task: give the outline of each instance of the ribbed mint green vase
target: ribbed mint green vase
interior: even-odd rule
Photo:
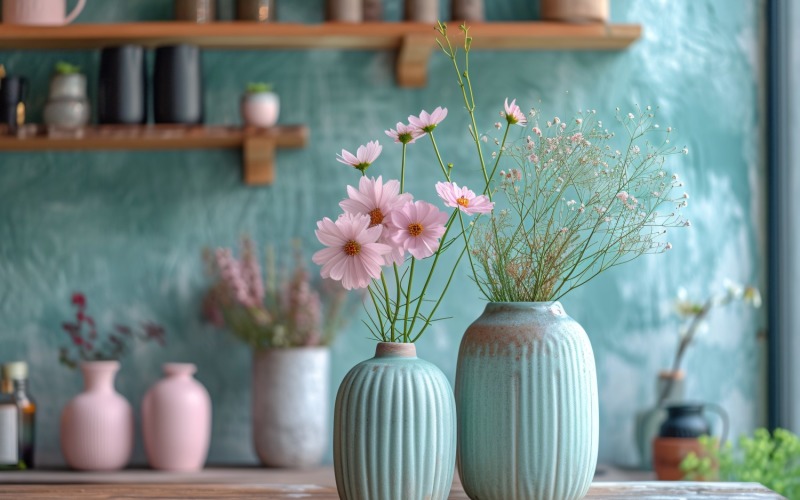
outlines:
[[[444,374],[434,365],[416,357],[415,344],[391,343],[378,343],[374,358],[359,363],[347,374],[339,388],[335,404],[334,423],[334,466],[338,493],[342,500],[446,500],[450,491],[455,468],[456,426],[455,402],[452,389]]]
[[[465,492],[472,500],[559,500],[580,499],[587,494],[595,471],[598,448],[598,400],[595,362],[590,342],[583,328],[567,315],[559,302],[524,302],[520,303],[488,303],[484,312],[466,331],[459,350],[455,390],[458,419],[458,469]]]

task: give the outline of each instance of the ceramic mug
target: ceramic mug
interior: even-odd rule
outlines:
[[[37,25],[65,25],[73,21],[80,13],[85,6],[86,0],[79,0],[71,12],[66,15],[67,7],[66,0],[2,0],[3,7],[2,11],[3,23],[8,24]]]

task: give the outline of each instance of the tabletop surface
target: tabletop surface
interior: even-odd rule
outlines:
[[[333,500],[338,498],[332,470],[329,466],[299,471],[255,468],[213,468],[194,473],[173,473],[148,470],[129,470],[112,473],[60,471],[36,471],[0,472],[0,499],[127,499],[136,498],[159,499],[194,498],[244,499],[255,498],[280,500],[285,499]],[[607,499],[634,498],[658,500],[675,499],[707,499],[712,500],[745,499],[779,499],[784,498],[756,483],[711,483],[639,481],[627,482],[615,481],[621,475],[613,472],[604,477],[613,480],[608,482],[598,481],[594,482],[586,499]],[[450,496],[451,500],[464,500],[468,499],[456,477]]]

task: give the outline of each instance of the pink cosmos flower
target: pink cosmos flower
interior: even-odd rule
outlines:
[[[437,192],[447,206],[454,207],[469,215],[480,213],[482,214],[491,212],[494,206],[494,202],[489,201],[488,197],[481,195],[477,195],[466,187],[460,187],[454,182],[440,182],[436,184]]]
[[[410,127],[418,131],[420,135],[424,135],[426,133],[432,132],[436,127],[447,115],[447,108],[437,107],[430,115],[426,111],[422,110],[419,117],[413,116],[408,116]]]
[[[434,254],[439,248],[439,238],[445,233],[445,225],[449,217],[446,213],[439,210],[436,206],[423,201],[407,202],[401,209],[393,212],[389,218],[389,224],[394,230],[392,238],[395,243],[401,246],[417,259],[424,259]]]
[[[379,225],[383,227],[383,231],[378,241],[392,247],[391,253],[386,255],[386,266],[393,263],[402,264],[405,254],[402,247],[393,243],[391,236],[392,231],[388,226],[388,216],[394,211],[399,209],[408,202],[413,201],[410,193],[400,193],[399,180],[390,180],[383,184],[381,175],[377,179],[361,176],[358,190],[351,186],[347,187],[349,199],[340,202],[340,206],[346,213],[368,215],[370,219],[370,227]]]
[[[321,277],[341,281],[344,289],[366,288],[372,279],[378,279],[381,274],[381,267],[386,255],[392,249],[387,245],[377,242],[382,232],[382,226],[369,227],[370,217],[365,215],[343,214],[334,222],[327,217],[317,223],[318,228],[315,233],[319,241],[328,247],[317,252],[312,257],[313,262],[322,266]]]
[[[424,134],[420,130],[409,125],[398,122],[395,129],[390,129],[385,131],[386,135],[392,138],[396,143],[409,144],[413,143]]]
[[[519,107],[516,103],[516,99],[512,100],[509,104],[507,97],[504,104],[505,110],[505,115],[506,119],[509,124],[517,124],[521,126],[526,126],[527,122],[526,116],[522,112]]]
[[[337,155],[337,161],[344,164],[349,165],[363,172],[375,161],[382,151],[382,146],[376,141],[367,142],[367,145],[361,145],[357,150],[356,155],[353,154],[343,149],[341,155]]]

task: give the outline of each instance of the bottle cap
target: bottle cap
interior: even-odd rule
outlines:
[[[22,361],[16,361],[14,362],[7,363],[2,366],[3,377],[10,380],[22,380],[27,379],[28,375],[28,367],[26,362]]]

